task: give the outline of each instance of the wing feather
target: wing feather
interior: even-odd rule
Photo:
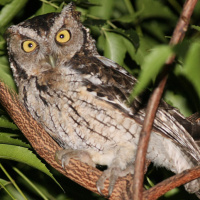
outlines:
[[[94,92],[97,98],[111,105],[125,114],[130,116],[136,121],[141,124],[143,124],[147,102],[150,95],[150,91],[146,91],[139,95],[130,105],[129,97],[137,81],[133,76],[129,75],[127,71],[117,64],[110,60],[101,56],[92,57],[93,61],[87,63],[93,63],[76,69],[83,75],[84,79],[84,83],[87,88],[88,92]],[[165,102],[161,100],[154,122],[153,129],[152,131],[162,135],[170,139],[179,146],[188,154],[198,162],[200,161],[200,151],[199,146],[195,142],[189,133],[192,129],[192,123],[188,120],[176,109]]]

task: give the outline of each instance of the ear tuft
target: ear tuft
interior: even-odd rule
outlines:
[[[81,13],[77,11],[75,11],[76,7],[75,3],[73,2],[70,3],[66,6],[64,7],[61,13],[65,15],[69,15],[74,16],[72,17],[79,21],[80,19]]]

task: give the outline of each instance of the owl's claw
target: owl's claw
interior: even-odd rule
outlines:
[[[101,191],[105,188],[102,188],[96,184],[97,188],[98,191],[101,196],[105,196],[104,195]]]
[[[114,189],[115,184],[118,178],[119,177],[123,177],[130,173],[133,174],[134,172],[134,166],[132,162],[131,164],[127,165],[126,169],[124,170],[123,170],[119,167],[111,167],[111,166],[106,170],[104,171],[98,180],[96,184],[98,192],[103,196],[108,197],[110,197]],[[108,194],[107,196],[103,195],[102,192],[104,188],[104,184],[107,178],[109,179],[109,183]]]
[[[102,190],[104,189],[104,184],[107,178],[109,178],[110,183],[109,181],[108,195],[105,197],[109,197],[112,193],[116,182],[119,176],[121,169],[117,167],[112,167],[114,168],[110,168],[104,171],[98,180],[96,184],[98,192],[103,196],[106,196],[102,194]]]
[[[76,159],[74,160],[78,160],[87,164],[90,166],[95,167],[95,163],[92,160],[88,152],[80,150],[64,149],[56,151],[55,158],[57,162],[61,164],[63,168],[68,165],[71,158]]]

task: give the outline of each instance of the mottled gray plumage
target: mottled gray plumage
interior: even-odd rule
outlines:
[[[61,160],[63,165],[66,165],[71,157],[75,158],[87,163],[92,166],[101,165],[106,165],[109,167],[104,172],[97,183],[98,191],[102,190],[105,179],[112,177],[109,192],[112,192],[114,183],[118,176],[124,176],[128,173],[133,173],[134,169],[134,163],[138,140],[145,114],[146,94],[139,95],[130,106],[127,103],[128,99],[136,80],[133,76],[129,75],[122,67],[110,60],[99,55],[96,49],[95,44],[89,33],[89,30],[83,26],[79,20],[79,13],[74,10],[74,6],[70,4],[63,9],[61,13],[52,13],[30,19],[15,26],[11,26],[7,31],[7,37],[10,62],[14,77],[19,90],[19,98],[29,112],[44,128],[64,150],[57,153],[57,158]],[[159,107],[155,120],[151,136],[147,154],[147,158],[152,161],[156,165],[166,167],[175,173],[179,173],[200,163],[200,151],[187,129],[181,122],[185,120],[190,124],[179,112],[162,101]],[[195,180],[185,185],[188,192],[197,193],[200,188],[200,180]],[[62,42],[64,37],[69,37],[66,42]]]

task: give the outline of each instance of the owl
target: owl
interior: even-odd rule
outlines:
[[[69,4],[63,8],[62,13],[52,13],[39,16],[27,20],[17,25],[10,26],[6,33],[10,64],[19,93],[19,99],[37,122],[41,124],[46,131],[62,148],[56,155],[57,160],[61,163],[64,168],[72,157],[94,167],[98,165],[105,165],[108,167],[103,172],[96,184],[100,193],[104,187],[104,183],[106,179],[110,179],[109,192],[109,196],[112,192],[117,178],[134,172],[134,165],[139,136],[145,116],[145,108],[148,92],[145,92],[134,99],[132,103],[129,102],[129,96],[137,80],[124,69],[114,62],[100,55],[97,51],[94,40],[91,37],[88,29],[81,24],[80,19],[80,13],[76,11],[74,4]],[[161,100],[154,122],[147,153],[147,159],[152,161],[157,166],[163,166],[175,173],[179,173],[183,171],[199,164],[200,158],[200,150],[198,146],[190,135],[186,126],[189,122],[175,109]],[[196,179],[185,185],[186,190],[191,193],[198,193],[200,186],[200,180]]]

